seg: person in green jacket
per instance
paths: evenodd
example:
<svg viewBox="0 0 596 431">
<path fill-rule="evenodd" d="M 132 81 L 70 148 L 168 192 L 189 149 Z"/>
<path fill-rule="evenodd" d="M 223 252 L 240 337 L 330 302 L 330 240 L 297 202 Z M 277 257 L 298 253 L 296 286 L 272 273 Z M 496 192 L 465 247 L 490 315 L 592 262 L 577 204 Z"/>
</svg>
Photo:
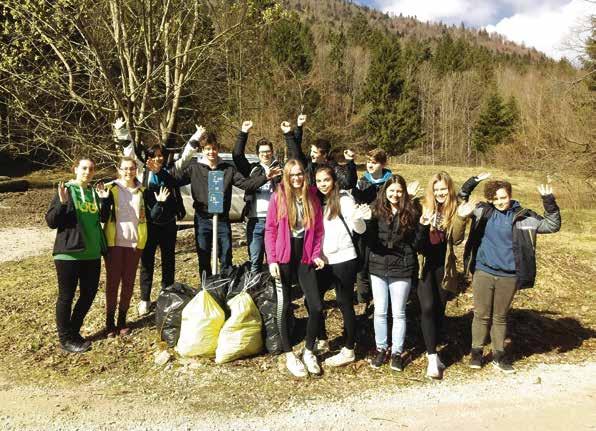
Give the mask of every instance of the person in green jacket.
<svg viewBox="0 0 596 431">
<path fill-rule="evenodd" d="M 45 216 L 48 226 L 57 231 L 53 252 L 58 284 L 58 296 L 56 304 L 56 324 L 61 347 L 65 351 L 71 353 L 81 353 L 90 349 L 91 342 L 83 338 L 80 333 L 83 322 L 95 298 L 98 288 L 101 264 L 101 256 L 106 250 L 106 242 L 100 223 L 97 191 L 89 185 L 95 173 L 95 163 L 88 158 L 76 159 L 74 167 L 75 179 L 65 183 L 59 183 L 57 191 Z M 73 309 L 72 305 L 77 289 L 79 285 L 79 296 Z"/>
</svg>

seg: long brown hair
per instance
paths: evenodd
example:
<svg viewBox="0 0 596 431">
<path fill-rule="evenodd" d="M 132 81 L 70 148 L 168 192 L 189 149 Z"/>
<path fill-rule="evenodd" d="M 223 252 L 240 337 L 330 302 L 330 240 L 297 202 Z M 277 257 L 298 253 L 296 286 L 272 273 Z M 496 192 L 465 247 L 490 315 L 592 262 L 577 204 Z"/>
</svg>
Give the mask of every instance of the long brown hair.
<svg viewBox="0 0 596 431">
<path fill-rule="evenodd" d="M 458 203 L 453 180 L 447 172 L 442 171 L 432 176 L 426 188 L 425 195 L 423 202 L 423 208 L 432 211 L 433 214 L 439 213 L 441 216 L 441 223 L 439 227 L 445 231 L 449 230 L 452 224 L 453 218 L 456 213 Z M 441 206 L 436 201 L 434 194 L 434 185 L 440 181 L 444 181 L 447 186 L 448 192 L 446 200 Z"/>
<path fill-rule="evenodd" d="M 401 233 L 414 228 L 417 222 L 418 211 L 414 203 L 410 198 L 407 191 L 407 186 L 405 180 L 401 175 L 396 174 L 387 180 L 379 192 L 373 206 L 374 216 L 389 224 L 394 218 L 390 203 L 386 196 L 386 191 L 388 187 L 396 183 L 400 185 L 402 189 L 402 195 L 398 203 L 398 210 L 396 216 L 399 220 L 399 232 Z"/>
<path fill-rule="evenodd" d="M 337 179 L 336 174 L 334 169 L 328 166 L 324 165 L 317 169 L 315 175 L 315 179 L 319 172 L 323 172 L 327 174 L 332 178 L 333 182 L 333 187 L 330 192 L 326 195 L 321 195 L 324 200 L 326 204 L 325 213 L 327 220 L 332 220 L 340 215 L 341 211 L 339 189 L 337 186 Z"/>
<path fill-rule="evenodd" d="M 294 229 L 297 224 L 297 214 L 295 202 L 301 198 L 304 209 L 302 223 L 305 229 L 310 228 L 314 226 L 315 210 L 310 194 L 308 177 L 301 162 L 295 159 L 291 159 L 286 162 L 283 170 L 282 181 L 282 187 L 277 189 L 278 198 L 277 199 L 277 215 L 278 221 L 287 215 L 290 229 Z M 302 187 L 298 192 L 291 186 L 290 179 L 290 175 L 291 169 L 295 166 L 299 166 L 304 175 L 304 181 Z"/>
</svg>

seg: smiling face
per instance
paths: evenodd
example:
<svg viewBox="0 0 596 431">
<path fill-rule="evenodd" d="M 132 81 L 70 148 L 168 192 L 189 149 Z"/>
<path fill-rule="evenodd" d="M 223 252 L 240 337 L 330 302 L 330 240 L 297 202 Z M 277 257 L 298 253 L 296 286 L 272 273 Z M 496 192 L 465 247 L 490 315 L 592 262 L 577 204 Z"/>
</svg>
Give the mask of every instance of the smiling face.
<svg viewBox="0 0 596 431">
<path fill-rule="evenodd" d="M 129 160 L 124 160 L 120 163 L 119 170 L 120 179 L 123 180 L 127 184 L 134 184 L 137 172 L 137 166 L 135 161 Z"/>
<path fill-rule="evenodd" d="M 449 191 L 447 183 L 443 180 L 438 180 L 433 185 L 433 192 L 435 200 L 439 204 L 444 204 L 447 200 L 449 195 Z"/>
<path fill-rule="evenodd" d="M 202 147 L 202 152 L 203 156 L 207 159 L 210 164 L 215 164 L 217 163 L 218 155 L 218 147 L 215 145 L 208 143 L 207 143 Z"/>
<path fill-rule="evenodd" d="M 321 149 L 314 145 L 311 145 L 310 155 L 312 163 L 316 163 L 320 164 L 325 162 L 326 160 L 326 153 L 321 150 Z"/>
<path fill-rule="evenodd" d="M 495 207 L 500 211 L 505 211 L 510 208 L 511 204 L 511 197 L 505 188 L 501 188 L 496 191 L 495 196 L 492 202 Z"/>
<path fill-rule="evenodd" d="M 367 172 L 368 172 L 374 177 L 380 176 L 381 173 L 384 166 L 382 163 L 378 162 L 371 158 L 370 157 L 367 161 L 366 166 Z"/>
<path fill-rule="evenodd" d="M 304 181 L 304 172 L 300 165 L 294 165 L 291 169 L 289 175 L 289 180 L 291 187 L 295 189 L 299 189 L 303 187 Z"/>
<path fill-rule="evenodd" d="M 77 182 L 82 183 L 87 183 L 91 181 L 95 173 L 95 167 L 94 163 L 90 160 L 86 159 L 82 159 L 74 169 L 75 176 Z"/>
<path fill-rule="evenodd" d="M 333 189 L 335 184 L 332 176 L 327 172 L 323 170 L 316 173 L 316 185 L 319 191 L 324 195 L 328 195 Z"/>
<path fill-rule="evenodd" d="M 152 157 L 148 157 L 148 161 L 152 161 L 154 164 L 152 171 L 157 172 L 159 172 L 163 166 L 164 161 L 164 157 L 162 152 L 161 149 L 155 149 L 154 154 Z"/>
<path fill-rule="evenodd" d="M 271 146 L 268 144 L 264 144 L 259 146 L 258 151 L 258 156 L 259 160 L 262 164 L 267 165 L 267 166 L 271 164 L 273 156 L 273 152 Z"/>
<path fill-rule="evenodd" d="M 386 190 L 386 197 L 390 204 L 395 207 L 399 204 L 400 199 L 401 199 L 403 194 L 403 190 L 400 184 L 396 182 L 387 187 Z"/>
</svg>

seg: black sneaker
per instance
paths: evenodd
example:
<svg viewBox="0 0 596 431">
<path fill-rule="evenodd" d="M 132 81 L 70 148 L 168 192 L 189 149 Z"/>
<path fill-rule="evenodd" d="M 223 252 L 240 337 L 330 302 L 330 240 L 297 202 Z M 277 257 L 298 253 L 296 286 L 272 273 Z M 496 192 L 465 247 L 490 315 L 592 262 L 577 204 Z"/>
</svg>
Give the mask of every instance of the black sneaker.
<svg viewBox="0 0 596 431">
<path fill-rule="evenodd" d="M 387 356 L 387 351 L 385 349 L 377 350 L 377 351 L 376 355 L 371 362 L 371 367 L 375 368 L 379 368 L 386 362 Z"/>
<path fill-rule="evenodd" d="M 63 350 L 69 353 L 81 353 L 85 352 L 89 350 L 92 342 L 86 341 L 82 341 L 74 340 L 70 340 L 66 340 L 60 343 Z"/>
<path fill-rule="evenodd" d="M 469 367 L 475 369 L 481 369 L 482 365 L 483 350 L 480 348 L 481 349 L 476 348 L 472 348 L 471 350 L 471 354 L 469 363 Z"/>
<path fill-rule="evenodd" d="M 392 370 L 398 371 L 400 372 L 404 370 L 404 366 L 402 357 L 400 353 L 396 353 L 391 355 L 391 361 L 390 366 Z"/>
<path fill-rule="evenodd" d="M 493 355 L 493 359 L 492 363 L 494 367 L 507 374 L 515 373 L 515 370 L 509 361 L 505 356 L 504 352 L 495 351 Z"/>
</svg>

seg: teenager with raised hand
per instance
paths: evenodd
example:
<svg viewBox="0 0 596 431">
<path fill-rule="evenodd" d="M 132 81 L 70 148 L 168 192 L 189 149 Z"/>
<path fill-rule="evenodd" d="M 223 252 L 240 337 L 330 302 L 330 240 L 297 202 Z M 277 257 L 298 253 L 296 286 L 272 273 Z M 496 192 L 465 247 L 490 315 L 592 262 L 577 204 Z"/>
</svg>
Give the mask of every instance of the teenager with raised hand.
<svg viewBox="0 0 596 431">
<path fill-rule="evenodd" d="M 65 183 L 61 182 L 45 216 L 47 224 L 51 229 L 57 229 L 53 250 L 53 256 L 57 274 L 58 288 L 58 295 L 56 303 L 56 324 L 61 348 L 68 353 L 81 353 L 90 349 L 91 342 L 83 338 L 80 333 L 81 327 L 97 293 L 101 266 L 101 255 L 107 251 L 104 234 L 100 224 L 99 205 L 99 198 L 90 183 L 95 173 L 95 164 L 90 158 L 80 158 L 75 160 L 73 169 L 76 178 Z M 73 308 L 73 302 L 78 285 L 79 296 Z"/>
<path fill-rule="evenodd" d="M 316 185 L 323 204 L 323 222 L 324 226 L 323 251 L 323 258 L 326 262 L 325 268 L 317 272 L 319 286 L 335 286 L 336 299 L 344 321 L 344 346 L 339 353 L 325 360 L 325 365 L 332 366 L 342 366 L 355 360 L 354 346 L 355 342 L 355 315 L 353 303 L 354 285 L 356 279 L 357 263 L 358 257 L 353 238 L 354 233 L 363 234 L 366 228 L 364 217 L 370 217 L 370 208 L 366 206 L 357 206 L 349 192 L 339 190 L 334 169 L 328 166 L 322 166 L 317 169 L 316 176 Z"/>
<path fill-rule="evenodd" d="M 248 139 L 249 130 L 254 126 L 251 120 L 243 121 L 232 155 L 237 169 L 246 177 L 254 177 L 267 174 L 271 179 L 261 186 L 253 193 L 245 193 L 244 198 L 246 205 L 244 210 L 248 219 L 246 229 L 248 251 L 251 264 L 251 271 L 256 272 L 262 271 L 263 260 L 265 252 L 264 241 L 265 222 L 271 197 L 275 188 L 280 181 L 282 169 L 280 163 L 274 158 L 273 145 L 269 140 L 262 138 L 257 141 L 255 148 L 259 161 L 251 164 L 246 158 L 245 149 Z"/>
<path fill-rule="evenodd" d="M 522 207 L 518 201 L 512 199 L 512 185 L 507 181 L 493 180 L 486 183 L 484 190 L 485 202 L 478 203 L 466 202 L 458 208 L 459 216 L 472 219 L 470 231 L 464 252 L 464 269 L 473 274 L 472 285 L 474 300 L 474 316 L 472 324 L 472 339 L 470 367 L 478 369 L 482 367 L 484 341 L 490 333 L 494 366 L 504 372 L 511 373 L 515 371 L 506 355 L 504 343 L 507 327 L 507 318 L 515 292 L 520 289 L 533 287 L 536 275 L 536 235 L 557 232 L 561 226 L 561 215 L 550 185 L 540 185 L 538 189 L 544 206 L 544 215 L 540 216 L 533 211 Z M 469 187 L 465 192 L 468 198 L 471 192 Z"/>
<path fill-rule="evenodd" d="M 267 260 L 272 276 L 280 281 L 277 299 L 278 306 L 277 319 L 288 370 L 296 377 L 305 377 L 307 373 L 320 374 L 320 367 L 313 352 L 316 338 L 320 330 L 323 305 L 320 296 L 315 271 L 323 268 L 325 264 L 321 257 L 321 249 L 323 234 L 323 218 L 319 199 L 317 195 L 316 187 L 309 185 L 303 165 L 299 160 L 291 159 L 285 164 L 281 183 L 277 188 L 270 201 L 265 228 L 265 243 Z M 308 315 L 303 362 L 293 353 L 287 326 L 287 319 L 291 297 L 292 279 L 297 279 L 308 303 Z"/>
<path fill-rule="evenodd" d="M 142 185 L 147 190 L 146 197 L 147 205 L 152 209 L 156 204 L 155 195 L 159 194 L 164 186 L 169 193 L 161 208 L 164 212 L 159 218 L 164 221 L 158 222 L 149 216 L 147 221 L 148 232 L 146 245 L 141 256 L 140 283 L 140 300 L 138 304 L 138 312 L 140 316 L 146 315 L 150 310 L 153 279 L 156 251 L 159 246 L 161 257 L 161 288 L 171 285 L 175 278 L 175 249 L 177 234 L 177 219 L 182 220 L 185 216 L 184 203 L 176 180 L 174 176 L 176 172 L 184 169 L 196 154 L 198 141 L 206 130 L 201 126 L 196 126 L 196 130 L 185 147 L 179 158 L 169 166 L 165 165 L 169 155 L 166 148 L 160 144 L 153 145 L 148 148 L 134 144 L 131 139 L 124 119 L 118 118 L 113 126 L 117 139 L 123 146 L 124 154 L 136 159 L 139 165 L 138 178 Z"/>
<path fill-rule="evenodd" d="M 373 205 L 373 215 L 366 234 L 369 250 L 369 268 L 374 305 L 374 316 L 373 320 L 377 352 L 371 363 L 373 368 L 378 368 L 384 364 L 388 356 L 388 330 L 387 313 L 389 298 L 392 306 L 393 323 L 391 353 L 391 369 L 402 372 L 404 366 L 402 357 L 406 328 L 405 309 L 412 282 L 412 278 L 417 275 L 417 250 L 424 234 L 428 230 L 419 225 L 422 220 L 421 211 L 408 194 L 405 179 L 399 175 L 394 175 L 386 181 Z"/>
<path fill-rule="evenodd" d="M 148 203 L 145 189 L 137 179 L 137 164 L 133 158 L 121 157 L 118 163 L 118 179 L 105 185 L 98 184 L 97 190 L 101 203 L 101 220 L 105 223 L 104 228 L 108 247 L 108 251 L 105 259 L 106 267 L 106 336 L 111 337 L 129 334 L 130 330 L 127 324 L 127 315 L 133 292 L 135 278 L 140 257 L 147 241 L 148 232 L 147 223 L 148 218 L 156 223 L 160 223 L 166 218 L 168 213 L 164 209 L 169 192 L 166 187 L 161 187 L 159 194 L 154 192 L 155 202 L 152 206 Z M 118 309 L 117 321 L 115 323 L 116 309 Z"/>
<path fill-rule="evenodd" d="M 427 186 L 424 198 L 422 202 L 424 213 L 430 216 L 422 219 L 421 223 L 429 227 L 429 233 L 420 245 L 421 260 L 420 271 L 420 282 L 417 289 L 421 312 L 421 323 L 423 336 L 427 353 L 427 367 L 426 376 L 435 379 L 441 378 L 444 366 L 437 353 L 438 335 L 443 322 L 446 304 L 450 293 L 458 293 L 457 282 L 456 258 L 453 246 L 463 242 L 465 230 L 465 220 L 457 215 L 457 209 L 458 203 L 455 186 L 449 174 L 445 172 L 440 172 L 432 176 Z"/>
<path fill-rule="evenodd" d="M 386 168 L 387 160 L 387 156 L 384 150 L 378 149 L 373 149 L 366 154 L 366 171 L 352 190 L 352 194 L 357 204 L 372 204 L 377 197 L 379 191 L 388 179 L 392 178 L 392 173 L 390 169 Z M 357 275 L 357 302 L 368 304 L 372 297 L 370 285 L 370 277 L 368 271 L 368 266 L 364 265 L 361 270 Z M 358 241 L 361 255 L 366 262 L 368 251 L 364 237 L 358 237 Z"/>
<path fill-rule="evenodd" d="M 353 189 L 356 185 L 357 179 L 357 173 L 356 166 L 353 159 L 355 154 L 352 150 L 348 149 L 344 150 L 344 156 L 347 162 L 346 166 L 341 166 L 335 161 L 330 158 L 331 154 L 331 145 L 328 140 L 319 138 L 314 140 L 310 147 L 309 158 L 305 155 L 301 147 L 303 135 L 303 126 L 307 118 L 305 114 L 300 114 L 297 119 L 297 125 L 293 134 L 289 122 L 283 122 L 281 127 L 285 137 L 289 159 L 297 159 L 304 165 L 310 184 L 315 184 L 315 173 L 318 167 L 325 165 L 332 167 L 336 172 L 336 176 L 342 181 L 338 183 L 340 189 L 349 190 Z"/>
<path fill-rule="evenodd" d="M 200 160 L 191 162 L 181 173 L 177 172 L 175 176 L 181 186 L 190 183 L 195 213 L 194 224 L 199 270 L 201 274 L 206 273 L 209 277 L 212 273 L 211 260 L 213 215 L 208 212 L 209 185 L 208 178 L 211 171 L 223 171 L 223 211 L 218 217 L 217 235 L 219 260 L 222 271 L 232 266 L 232 236 L 229 218 L 232 196 L 232 186 L 236 186 L 248 193 L 254 192 L 260 187 L 279 173 L 273 171 L 247 178 L 231 164 L 219 159 L 219 144 L 217 136 L 214 132 L 207 132 L 200 137 L 197 144 L 201 148 L 202 156 Z"/>
</svg>

